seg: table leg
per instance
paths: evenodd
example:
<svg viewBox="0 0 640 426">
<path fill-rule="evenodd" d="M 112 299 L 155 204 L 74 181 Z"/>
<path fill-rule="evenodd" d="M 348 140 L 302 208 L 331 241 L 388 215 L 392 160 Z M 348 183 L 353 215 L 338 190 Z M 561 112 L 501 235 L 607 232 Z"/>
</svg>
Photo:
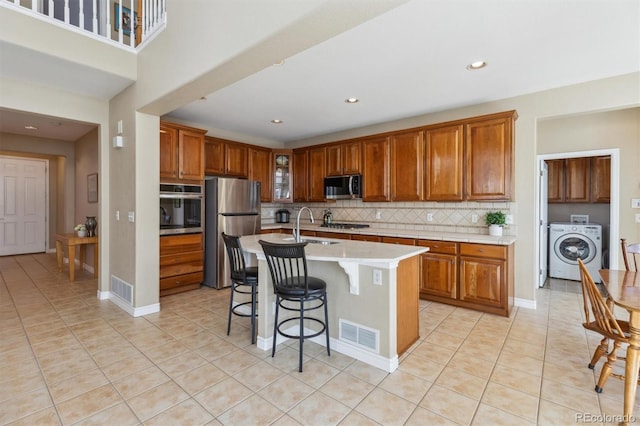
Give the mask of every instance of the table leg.
<svg viewBox="0 0 640 426">
<path fill-rule="evenodd" d="M 627 424 L 631 422 L 633 414 L 636 392 L 638 376 L 638 369 L 640 365 L 640 313 L 635 311 L 631 311 L 630 316 L 630 343 L 627 349 L 625 371 L 623 424 Z"/>
<path fill-rule="evenodd" d="M 98 276 L 99 254 L 99 247 L 98 249 L 99 244 L 95 242 L 94 247 L 94 277 L 97 278 Z"/>
<path fill-rule="evenodd" d="M 86 244 L 85 246 L 84 244 L 79 247 L 79 271 L 82 272 L 84 271 L 85 260 L 86 248 Z"/>
<path fill-rule="evenodd" d="M 56 240 L 56 252 L 57 258 L 58 272 L 62 272 L 63 262 L 63 251 L 62 242 L 58 240 Z"/>
<path fill-rule="evenodd" d="M 75 245 L 70 244 L 68 245 L 69 259 L 69 278 L 72 283 L 75 279 Z"/>
</svg>

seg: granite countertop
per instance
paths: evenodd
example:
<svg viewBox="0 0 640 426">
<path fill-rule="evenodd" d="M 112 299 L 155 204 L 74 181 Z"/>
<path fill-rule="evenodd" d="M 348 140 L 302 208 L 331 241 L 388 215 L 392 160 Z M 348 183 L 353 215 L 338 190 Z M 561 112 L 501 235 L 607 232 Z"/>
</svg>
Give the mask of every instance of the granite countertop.
<svg viewBox="0 0 640 426">
<path fill-rule="evenodd" d="M 307 221 L 305 224 L 301 223 L 301 230 L 354 234 L 397 237 L 457 242 L 503 245 L 509 245 L 515 243 L 517 237 L 506 235 L 497 237 L 480 234 L 450 233 L 434 231 L 406 230 L 370 227 L 366 228 L 346 229 L 321 227 L 320 224 L 312 224 Z M 286 228 L 284 229 L 293 229 L 294 223 L 274 223 L 272 224 L 262 224 L 262 230 Z"/>
</svg>

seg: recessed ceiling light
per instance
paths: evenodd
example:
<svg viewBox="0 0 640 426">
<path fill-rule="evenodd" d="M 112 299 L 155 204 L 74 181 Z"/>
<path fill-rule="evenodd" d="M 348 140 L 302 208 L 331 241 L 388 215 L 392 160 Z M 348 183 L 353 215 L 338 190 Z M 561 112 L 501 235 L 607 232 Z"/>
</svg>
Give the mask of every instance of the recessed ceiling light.
<svg viewBox="0 0 640 426">
<path fill-rule="evenodd" d="M 477 70 L 483 68 L 487 66 L 487 63 L 484 61 L 477 61 L 468 65 L 467 68 L 469 70 Z"/>
<path fill-rule="evenodd" d="M 24 128 L 28 130 L 38 130 L 38 127 L 31 125 L 26 125 Z"/>
<path fill-rule="evenodd" d="M 271 123 L 276 124 L 282 124 L 283 122 L 283 120 L 278 119 L 275 119 L 271 120 Z"/>
<path fill-rule="evenodd" d="M 345 103 L 352 104 L 358 103 L 359 101 L 359 99 L 357 98 L 347 98 L 346 100 L 345 98 Z"/>
</svg>

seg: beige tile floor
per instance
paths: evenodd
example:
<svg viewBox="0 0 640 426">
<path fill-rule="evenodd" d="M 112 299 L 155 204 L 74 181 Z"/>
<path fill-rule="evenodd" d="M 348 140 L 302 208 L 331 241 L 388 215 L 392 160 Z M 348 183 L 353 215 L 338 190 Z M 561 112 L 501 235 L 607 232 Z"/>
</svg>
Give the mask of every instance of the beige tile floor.
<svg viewBox="0 0 640 426">
<path fill-rule="evenodd" d="M 595 373 L 586 366 L 598 339 L 581 328 L 582 304 L 578 283 L 552 280 L 547 288 L 537 290 L 538 310 L 515 309 L 510 319 L 425 301 L 421 301 L 420 339 L 402 358 L 398 370 L 391 375 L 335 352 L 328 358 L 323 347 L 310 342 L 305 347 L 305 371 L 298 374 L 296 345 L 279 348 L 275 357 L 249 346 L 248 320 L 235 317 L 231 335 L 226 337 L 227 292 L 206 288 L 161 299 L 161 313 L 134 319 L 110 302 L 96 299 L 97 283 L 89 273 L 80 273 L 77 282 L 69 283 L 66 272 L 57 273 L 55 255 L 40 254 L 0 258 L 0 424 L 46 425 L 50 424 L 111 425 L 271 425 L 403 425 L 448 424 L 501 425 L 593 423 L 593 416 L 619 415 L 622 410 L 622 382 L 611 378 L 601 395 L 594 393 Z M 598 375 L 602 360 L 594 372 Z"/>
</svg>

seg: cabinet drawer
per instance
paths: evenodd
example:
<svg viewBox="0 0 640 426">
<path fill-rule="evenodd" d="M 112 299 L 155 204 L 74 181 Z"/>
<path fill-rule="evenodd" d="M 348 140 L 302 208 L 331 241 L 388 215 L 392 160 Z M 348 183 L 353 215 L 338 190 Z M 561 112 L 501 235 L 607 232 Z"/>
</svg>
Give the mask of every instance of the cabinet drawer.
<svg viewBox="0 0 640 426">
<path fill-rule="evenodd" d="M 168 277 L 160 280 L 160 291 L 193 284 L 198 284 L 202 283 L 203 279 L 203 272 L 196 272 L 188 274 Z"/>
<path fill-rule="evenodd" d="M 372 242 L 382 242 L 382 237 L 374 235 L 356 234 L 351 234 L 351 240 L 363 241 Z"/>
<path fill-rule="evenodd" d="M 338 239 L 344 239 L 348 240 L 352 238 L 351 237 L 350 234 L 332 232 L 316 231 L 316 236 L 319 237 L 329 238 Z"/>
<path fill-rule="evenodd" d="M 385 243 L 395 244 L 410 245 L 416 245 L 416 244 L 415 240 L 410 238 L 394 237 L 382 237 L 382 242 Z"/>
<path fill-rule="evenodd" d="M 175 235 L 167 236 L 162 236 L 160 239 L 160 256 L 197 251 L 201 251 L 203 248 L 203 240 L 202 233 L 196 233 L 194 234 Z"/>
<path fill-rule="evenodd" d="M 460 243 L 460 254 L 463 255 L 481 257 L 501 259 L 507 259 L 507 246 L 492 245 L 478 244 Z"/>
<path fill-rule="evenodd" d="M 457 254 L 457 243 L 453 242 L 449 242 L 428 240 L 418 240 L 417 243 L 418 246 L 427 247 L 429 248 L 429 253 L 452 254 Z"/>
<path fill-rule="evenodd" d="M 165 278 L 171 276 L 203 271 L 203 258 L 204 256 L 202 251 L 198 252 L 193 252 L 172 256 L 164 256 L 160 258 L 160 278 Z"/>
</svg>

